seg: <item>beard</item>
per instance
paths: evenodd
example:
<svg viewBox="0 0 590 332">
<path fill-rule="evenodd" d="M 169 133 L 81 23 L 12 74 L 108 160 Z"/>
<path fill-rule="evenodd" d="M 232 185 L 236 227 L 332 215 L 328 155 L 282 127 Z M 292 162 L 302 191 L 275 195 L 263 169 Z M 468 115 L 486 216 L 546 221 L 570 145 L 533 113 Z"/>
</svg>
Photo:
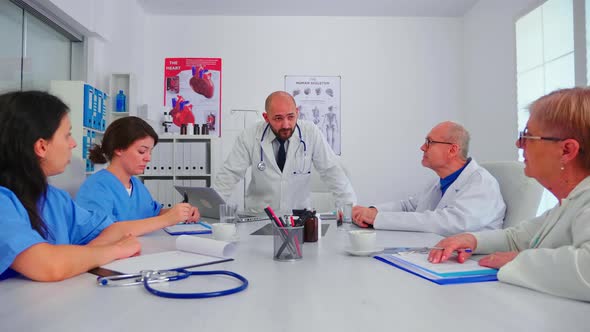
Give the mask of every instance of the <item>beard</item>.
<svg viewBox="0 0 590 332">
<path fill-rule="evenodd" d="M 271 127 L 272 130 L 275 135 L 275 136 L 284 141 L 288 139 L 293 135 L 294 129 L 295 128 L 282 128 L 277 131 L 276 131 Z"/>
</svg>

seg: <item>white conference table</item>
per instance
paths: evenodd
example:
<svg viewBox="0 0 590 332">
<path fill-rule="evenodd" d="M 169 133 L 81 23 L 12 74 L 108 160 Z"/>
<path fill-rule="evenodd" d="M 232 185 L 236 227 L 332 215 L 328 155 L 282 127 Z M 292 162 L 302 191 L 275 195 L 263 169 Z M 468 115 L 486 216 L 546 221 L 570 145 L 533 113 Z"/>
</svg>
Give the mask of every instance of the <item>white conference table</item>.
<svg viewBox="0 0 590 332">
<path fill-rule="evenodd" d="M 87 273 L 62 282 L 50 283 L 33 282 L 20 277 L 0 282 L 0 331 L 297 331 L 536 331 L 588 331 L 590 324 L 590 304 L 561 298 L 498 282 L 440 286 L 369 257 L 352 257 L 343 250 L 349 245 L 347 231 L 337 229 L 331 221 L 327 234 L 316 243 L 303 244 L 303 259 L 296 262 L 277 262 L 272 259 L 272 236 L 250 236 L 251 232 L 263 226 L 266 221 L 238 225 L 240 237 L 235 261 L 209 266 L 202 269 L 226 269 L 244 275 L 251 283 L 245 291 L 225 297 L 186 300 L 161 298 L 150 294 L 141 286 L 119 287 L 98 287 L 95 276 Z M 382 247 L 434 245 L 440 237 L 434 234 L 405 232 L 377 231 L 377 241 Z M 223 277 L 207 277 L 193 276 L 186 280 L 163 285 L 168 291 L 208 291 L 236 286 L 234 281 Z M 141 237 L 144 254 L 173 249 L 175 237 L 160 231 Z"/>
</svg>

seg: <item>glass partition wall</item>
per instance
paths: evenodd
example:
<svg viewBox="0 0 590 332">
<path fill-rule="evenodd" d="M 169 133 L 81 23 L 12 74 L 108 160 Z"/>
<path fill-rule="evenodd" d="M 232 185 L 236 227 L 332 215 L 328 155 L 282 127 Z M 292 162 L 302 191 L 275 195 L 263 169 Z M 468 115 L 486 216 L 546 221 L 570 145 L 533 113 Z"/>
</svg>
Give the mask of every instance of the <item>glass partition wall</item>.
<svg viewBox="0 0 590 332">
<path fill-rule="evenodd" d="M 39 13 L 32 11 L 21 1 L 0 0 L 0 55 L 0 92 L 15 90 L 48 90 L 50 80 L 67 80 L 72 79 L 72 63 L 80 63 L 82 55 L 79 51 L 81 40 L 64 34 Z"/>
</svg>

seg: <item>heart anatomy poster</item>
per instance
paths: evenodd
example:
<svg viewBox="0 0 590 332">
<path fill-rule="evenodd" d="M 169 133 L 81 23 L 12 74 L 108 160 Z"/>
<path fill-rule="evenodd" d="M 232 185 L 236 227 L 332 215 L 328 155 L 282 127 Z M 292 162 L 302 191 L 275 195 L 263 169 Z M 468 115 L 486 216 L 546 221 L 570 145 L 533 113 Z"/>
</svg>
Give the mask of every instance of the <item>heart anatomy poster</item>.
<svg viewBox="0 0 590 332">
<path fill-rule="evenodd" d="M 299 119 L 313 122 L 320 130 L 333 150 L 335 154 L 341 155 L 341 120 L 340 103 L 341 97 L 340 80 L 340 76 L 305 76 L 285 75 L 285 91 L 291 94 L 295 99 L 299 112 Z"/>
<path fill-rule="evenodd" d="M 188 134 L 193 134 L 195 129 L 194 123 L 198 125 L 199 134 L 207 133 L 214 136 L 221 136 L 221 98 L 222 66 L 221 58 L 165 58 L 164 90 L 164 106 L 168 112 L 170 121 L 168 131 L 174 133 L 182 132 L 185 125 Z"/>
</svg>

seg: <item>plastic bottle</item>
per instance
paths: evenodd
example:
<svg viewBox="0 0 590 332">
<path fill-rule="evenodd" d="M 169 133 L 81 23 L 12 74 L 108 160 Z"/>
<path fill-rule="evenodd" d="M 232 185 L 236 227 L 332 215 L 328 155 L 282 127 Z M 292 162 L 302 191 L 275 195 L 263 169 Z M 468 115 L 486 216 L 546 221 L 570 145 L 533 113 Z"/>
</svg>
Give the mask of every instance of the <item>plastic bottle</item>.
<svg viewBox="0 0 590 332">
<path fill-rule="evenodd" d="M 123 91 L 124 90 L 119 90 L 119 92 L 116 97 L 116 112 L 126 112 L 126 96 Z"/>
</svg>

